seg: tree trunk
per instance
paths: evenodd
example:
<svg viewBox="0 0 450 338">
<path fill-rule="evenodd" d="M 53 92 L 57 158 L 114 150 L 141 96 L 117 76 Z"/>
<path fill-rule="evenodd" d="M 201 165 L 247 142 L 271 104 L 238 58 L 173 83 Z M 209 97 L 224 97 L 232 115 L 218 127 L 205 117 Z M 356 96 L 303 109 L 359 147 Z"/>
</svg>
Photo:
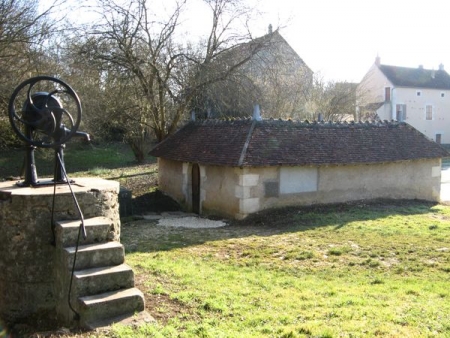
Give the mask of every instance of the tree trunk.
<svg viewBox="0 0 450 338">
<path fill-rule="evenodd" d="M 144 163 L 146 154 L 146 150 L 147 148 L 145 144 L 145 138 L 143 137 L 129 137 L 128 139 L 127 137 L 127 142 L 132 150 L 136 160 L 139 163 Z"/>
</svg>

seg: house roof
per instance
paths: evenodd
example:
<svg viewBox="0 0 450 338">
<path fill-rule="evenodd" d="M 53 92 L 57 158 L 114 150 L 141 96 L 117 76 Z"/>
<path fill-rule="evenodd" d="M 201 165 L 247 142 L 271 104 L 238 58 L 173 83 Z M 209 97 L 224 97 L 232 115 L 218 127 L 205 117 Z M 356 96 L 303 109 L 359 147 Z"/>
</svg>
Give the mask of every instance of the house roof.
<svg viewBox="0 0 450 338">
<path fill-rule="evenodd" d="M 207 120 L 189 123 L 159 144 L 149 153 L 153 156 L 178 161 L 212 165 L 240 167 L 271 166 L 365 164 L 447 157 L 450 153 L 406 123 L 396 122 L 350 123 L 315 123 L 274 120 L 257 121 L 248 119 L 229 121 Z"/>
<path fill-rule="evenodd" d="M 280 63 L 294 67 L 302 67 L 312 74 L 312 70 L 308 67 L 304 61 L 283 37 L 278 29 L 274 31 L 245 43 L 239 44 L 226 51 L 222 57 L 226 59 L 242 59 L 242 56 L 251 56 L 249 63 L 256 62 L 261 64 L 277 62 L 281 54 L 283 59 Z"/>
<path fill-rule="evenodd" d="M 311 73 L 313 73 L 311 69 L 308 67 L 304 61 L 279 32 L 278 29 L 266 35 L 259 38 L 255 39 L 256 41 L 260 40 L 265 41 L 266 44 L 271 48 L 278 50 L 284 54 L 288 54 L 297 61 L 297 65 L 305 68 Z"/>
<path fill-rule="evenodd" d="M 381 71 L 389 80 L 393 85 L 401 87 L 426 88 L 433 89 L 450 89 L 450 76 L 444 69 L 432 70 L 421 68 L 411 68 L 394 66 L 384 65 L 380 65 L 378 66 Z"/>
<path fill-rule="evenodd" d="M 383 106 L 386 102 L 384 101 L 382 102 L 376 102 L 370 103 L 364 106 L 365 109 L 372 111 L 376 111 Z"/>
</svg>

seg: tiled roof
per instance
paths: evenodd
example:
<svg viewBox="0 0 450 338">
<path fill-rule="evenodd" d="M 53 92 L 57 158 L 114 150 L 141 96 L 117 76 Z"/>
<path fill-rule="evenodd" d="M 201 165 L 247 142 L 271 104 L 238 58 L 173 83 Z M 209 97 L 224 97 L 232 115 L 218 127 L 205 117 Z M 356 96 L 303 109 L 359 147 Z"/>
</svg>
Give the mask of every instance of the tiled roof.
<svg viewBox="0 0 450 338">
<path fill-rule="evenodd" d="M 154 148 L 150 153 L 153 156 L 166 158 L 179 161 L 228 166 L 237 166 L 252 123 L 250 120 L 238 120 L 229 122 L 217 120 L 206 120 L 202 122 L 190 122 L 174 134 L 163 141 Z"/>
<path fill-rule="evenodd" d="M 329 165 L 375 163 L 446 157 L 450 155 L 447 151 L 406 123 L 392 122 L 356 123 L 315 123 L 274 120 L 255 121 L 251 120 L 219 121 L 214 119 L 189 123 L 155 147 L 150 153 L 150 155 L 178 161 L 214 165 L 240 167 L 292 165 Z"/>
<path fill-rule="evenodd" d="M 450 89 L 450 75 L 444 70 L 431 70 L 420 68 L 412 68 L 392 66 L 384 65 L 380 65 L 379 68 L 392 84 L 396 86 L 405 87 L 439 89 Z"/>
</svg>

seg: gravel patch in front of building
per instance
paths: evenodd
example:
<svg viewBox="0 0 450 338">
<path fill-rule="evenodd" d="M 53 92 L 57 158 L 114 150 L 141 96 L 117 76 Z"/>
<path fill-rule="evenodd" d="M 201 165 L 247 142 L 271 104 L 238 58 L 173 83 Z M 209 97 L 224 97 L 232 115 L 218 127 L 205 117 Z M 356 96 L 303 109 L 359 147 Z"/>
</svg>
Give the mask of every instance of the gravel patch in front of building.
<svg viewBox="0 0 450 338">
<path fill-rule="evenodd" d="M 158 226 L 180 227 L 187 228 L 215 228 L 222 227 L 228 225 L 223 221 L 217 220 L 213 220 L 197 217 L 190 216 L 186 217 L 167 217 L 161 218 L 158 222 Z"/>
</svg>

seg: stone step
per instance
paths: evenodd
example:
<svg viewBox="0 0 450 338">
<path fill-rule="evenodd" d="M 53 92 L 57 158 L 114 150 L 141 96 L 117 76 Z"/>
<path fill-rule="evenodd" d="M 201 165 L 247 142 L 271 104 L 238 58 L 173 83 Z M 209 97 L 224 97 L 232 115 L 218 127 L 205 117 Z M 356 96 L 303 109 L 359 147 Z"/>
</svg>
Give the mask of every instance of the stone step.
<svg viewBox="0 0 450 338">
<path fill-rule="evenodd" d="M 120 264 L 122 265 L 95 268 L 75 271 L 74 274 L 73 284 L 74 290 L 73 294 L 77 295 L 79 297 L 88 296 L 115 290 L 131 288 L 134 287 L 134 273 L 130 266 L 126 264 Z"/>
<path fill-rule="evenodd" d="M 91 296 L 80 297 L 78 303 L 79 307 L 78 309 L 81 319 L 81 325 L 85 327 L 91 326 L 91 323 L 104 320 L 110 318 L 116 318 L 125 315 L 131 315 L 135 313 L 143 311 L 145 307 L 144 297 L 141 291 L 136 288 L 129 288 L 127 289 L 119 290 L 100 294 Z"/>
<path fill-rule="evenodd" d="M 92 268 L 112 266 L 119 265 L 124 263 L 124 246 L 118 242 L 113 241 L 104 243 L 79 246 L 76 259 L 75 270 L 80 270 Z M 63 248 L 64 258 L 68 270 L 72 270 L 74 256 L 76 247 Z"/>
<path fill-rule="evenodd" d="M 85 219 L 84 221 L 87 237 L 85 240 L 80 233 L 80 245 L 106 242 L 110 233 L 113 229 L 112 221 L 105 217 L 95 217 L 93 218 Z M 75 246 L 77 242 L 79 230 L 81 222 L 80 220 L 67 220 L 65 221 L 60 221 L 55 223 L 55 237 L 57 246 L 62 247 Z"/>
</svg>

